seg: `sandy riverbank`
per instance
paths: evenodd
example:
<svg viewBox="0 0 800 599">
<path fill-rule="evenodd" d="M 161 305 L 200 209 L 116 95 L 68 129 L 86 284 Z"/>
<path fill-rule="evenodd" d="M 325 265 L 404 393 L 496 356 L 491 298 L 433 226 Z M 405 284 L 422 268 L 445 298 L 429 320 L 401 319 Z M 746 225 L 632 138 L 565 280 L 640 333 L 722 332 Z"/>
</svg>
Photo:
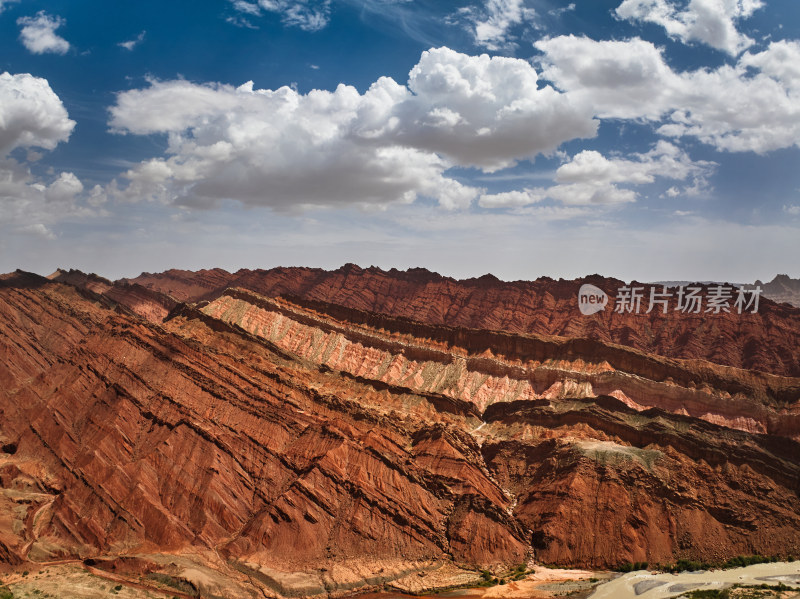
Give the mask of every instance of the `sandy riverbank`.
<svg viewBox="0 0 800 599">
<path fill-rule="evenodd" d="M 800 590 L 800 561 L 759 564 L 741 568 L 672 574 L 665 573 L 655 574 L 645 571 L 632 572 L 599 586 L 589 599 L 664 599 L 678 596 L 682 593 L 697 589 L 722 589 L 735 584 L 759 585 L 764 584 L 778 585 L 782 583 Z"/>
</svg>

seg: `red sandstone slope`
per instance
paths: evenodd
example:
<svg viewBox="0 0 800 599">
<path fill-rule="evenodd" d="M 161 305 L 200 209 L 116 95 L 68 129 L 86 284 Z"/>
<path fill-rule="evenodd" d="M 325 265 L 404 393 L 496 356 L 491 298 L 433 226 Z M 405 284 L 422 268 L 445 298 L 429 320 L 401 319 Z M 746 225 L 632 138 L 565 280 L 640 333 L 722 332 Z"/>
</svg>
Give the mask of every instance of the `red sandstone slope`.
<svg viewBox="0 0 800 599">
<path fill-rule="evenodd" d="M 704 359 L 715 363 L 791 376 L 800 376 L 800 309 L 761 298 L 758 313 L 686 314 L 672 310 L 666 315 L 657 310 L 649 314 L 617 314 L 611 308 L 590 316 L 581 316 L 577 306 L 577 292 L 582 283 L 591 283 L 608 292 L 613 306 L 615 292 L 625 283 L 617 280 L 594 276 L 572 281 L 541 278 L 534 281 L 503 282 L 491 276 L 459 281 L 420 269 L 382 271 L 377 268 L 362 269 L 354 265 L 347 265 L 335 271 L 304 268 L 282 268 L 232 273 L 217 269 L 197 272 L 171 270 L 158 274 L 145 273 L 130 281 L 185 301 L 215 299 L 226 287 L 242 287 L 273 298 L 282 295 L 329 302 L 348 307 L 410 318 L 422 322 L 511 332 L 580 337 L 626 345 L 646 352 L 670 357 Z"/>
<path fill-rule="evenodd" d="M 800 552 L 799 442 L 800 380 L 692 362 L 672 360 L 591 341 L 543 338 L 421 324 L 321 303 L 274 301 L 243 290 L 231 290 L 200 306 L 179 305 L 163 324 L 153 324 L 98 294 L 19 272 L 0 280 L 0 408 L 2 415 L 0 470 L 0 517 L 10 525 L 0 529 L 0 555 L 7 562 L 167 551 L 201 555 L 208 551 L 257 588 L 313 594 L 391 578 L 442 559 L 475 566 L 518 563 L 530 557 L 550 564 L 608 566 L 629 561 L 667 562 L 679 557 L 722 559 L 744 553 L 783 554 Z M 275 572 L 301 572 L 287 582 Z"/>
<path fill-rule="evenodd" d="M 474 444 L 442 441 L 426 449 L 449 456 L 449 463 L 417 464 L 415 435 L 451 417 L 420 397 L 405 411 L 418 423 L 413 430 L 397 425 L 366 404 L 402 407 L 404 401 L 386 402 L 373 387 L 307 367 L 236 334 L 214 331 L 200 320 L 172 319 L 173 333 L 95 303 L 66 286 L 23 276 L 4 281 L 0 306 L 2 443 L 11 450 L 0 466 L 4 486 L 27 493 L 26 510 L 13 516 L 22 522 L 2 535 L 0 547 L 10 560 L 28 559 L 36 561 L 73 556 L 215 548 L 237 564 L 301 570 L 331 560 L 355 558 L 395 574 L 408 568 L 412 560 L 432 560 L 448 556 L 469 563 L 519 562 L 526 557 L 525 531 L 506 511 L 510 501 L 487 474 Z M 461 477 L 472 481 L 451 490 L 445 481 Z M 469 545 L 450 544 L 454 534 L 473 539 Z"/>
<path fill-rule="evenodd" d="M 113 282 L 93 274 L 86 274 L 80 271 L 72 269 L 68 271 L 59 269 L 47 278 L 50 280 L 68 284 L 104 297 L 109 300 L 152 322 L 161 322 L 175 306 L 179 303 L 167 294 L 149 289 L 135 283 L 119 282 Z"/>
</svg>

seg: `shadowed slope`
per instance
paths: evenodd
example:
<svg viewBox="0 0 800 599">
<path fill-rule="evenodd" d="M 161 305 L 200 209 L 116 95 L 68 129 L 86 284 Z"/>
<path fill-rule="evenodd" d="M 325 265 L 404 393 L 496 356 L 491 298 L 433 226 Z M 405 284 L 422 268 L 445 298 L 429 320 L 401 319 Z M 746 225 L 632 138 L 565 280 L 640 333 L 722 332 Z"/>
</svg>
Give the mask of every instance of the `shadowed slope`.
<svg viewBox="0 0 800 599">
<path fill-rule="evenodd" d="M 671 360 L 597 342 L 526 336 L 417 323 L 327 304 L 276 300 L 233 289 L 200 306 L 179 305 L 158 325 L 120 308 L 105 296 L 20 272 L 3 278 L 0 287 L 0 379 L 2 504 L 0 514 L 10 521 L 0 538 L 6 562 L 166 551 L 215 557 L 207 562 L 274 591 L 315 593 L 389 579 L 445 560 L 475 566 L 518 563 L 529 558 L 566 565 L 610 566 L 629 561 L 667 562 L 678 557 L 720 559 L 743 553 L 779 553 L 800 551 L 800 446 L 796 443 L 799 381 L 702 363 Z M 302 572 L 289 580 L 279 573 Z"/>
<path fill-rule="evenodd" d="M 305 268 L 284 268 L 228 273 L 219 269 L 195 272 L 172 270 L 157 274 L 144 273 L 131 281 L 184 301 L 214 300 L 228 287 L 241 287 L 269 297 L 288 296 L 328 302 L 352 308 L 410 318 L 420 322 L 453 326 L 590 339 L 629 346 L 649 353 L 687 359 L 701 359 L 720 364 L 790 376 L 800 376 L 800 309 L 761 298 L 758 313 L 687 314 L 671 309 L 666 315 L 657 309 L 645 315 L 646 305 L 639 314 L 618 314 L 610 308 L 590 316 L 581 316 L 577 304 L 578 290 L 583 283 L 591 283 L 605 290 L 613 308 L 616 291 L 625 283 L 596 275 L 572 281 L 541 278 L 534 281 L 503 282 L 489 275 L 478 278 L 458 281 L 419 268 L 400 271 L 347 265 L 334 271 Z"/>
</svg>

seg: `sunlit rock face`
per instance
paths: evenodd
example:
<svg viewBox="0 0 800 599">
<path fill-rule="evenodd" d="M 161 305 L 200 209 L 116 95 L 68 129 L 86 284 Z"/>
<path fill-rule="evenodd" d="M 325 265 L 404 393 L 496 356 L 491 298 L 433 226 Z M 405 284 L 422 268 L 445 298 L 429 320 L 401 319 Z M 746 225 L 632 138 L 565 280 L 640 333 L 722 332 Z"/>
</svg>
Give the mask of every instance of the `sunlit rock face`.
<svg viewBox="0 0 800 599">
<path fill-rule="evenodd" d="M 704 303 L 699 313 L 677 311 L 677 289 L 672 289 L 667 314 L 657 302 L 648 314 L 650 284 L 642 284 L 644 297 L 639 312 L 617 312 L 616 307 L 617 292 L 627 284 L 622 281 L 595 275 L 575 280 L 554 280 L 546 277 L 531 281 L 502 282 L 490 275 L 459 281 L 422 269 L 384 271 L 374 267 L 363 269 L 350 263 L 334 271 L 305 268 L 281 268 L 231 273 L 219 269 L 198 271 L 172 270 L 156 274 L 145 273 L 129 281 L 169 295 L 180 301 L 214 300 L 227 287 L 241 287 L 269 297 L 288 296 L 328 302 L 352 308 L 410 318 L 419 322 L 520 333 L 586 338 L 617 344 L 668 357 L 705 360 L 719 364 L 795 377 L 800 376 L 800 311 L 789 305 L 775 303 L 762 293 L 756 313 L 751 308 L 739 314 L 730 301 L 729 312 L 707 313 Z M 579 288 L 590 283 L 610 296 L 606 309 L 590 316 L 582 316 L 578 304 Z M 708 286 L 702 286 L 704 297 L 709 292 Z"/>
<path fill-rule="evenodd" d="M 683 557 L 720 561 L 739 554 L 800 553 L 800 379 L 782 376 L 792 359 L 756 371 L 608 342 L 621 317 L 643 337 L 674 325 L 692 334 L 691 352 L 722 352 L 674 314 L 662 320 L 603 312 L 580 322 L 572 282 L 503 283 L 487 277 L 460 283 L 425 272 L 385 272 L 347 267 L 332 273 L 299 268 L 230 275 L 224 271 L 172 272 L 117 283 L 74 271 L 60 271 L 48 279 L 17 271 L 0 279 L 0 484 L 0 559 L 8 563 L 150 555 L 136 572 L 166 569 L 159 556 L 190 559 L 242 588 L 262 587 L 272 593 L 314 594 L 378 584 L 446 561 L 477 568 L 517 564 L 530 559 L 558 565 L 607 567 L 631 561 L 668 562 Z M 760 334 L 769 351 L 798 337 L 798 311 L 766 302 L 750 324 L 726 316 L 713 325 L 723 338 Z M 569 335 L 538 334 L 545 324 Z"/>
</svg>

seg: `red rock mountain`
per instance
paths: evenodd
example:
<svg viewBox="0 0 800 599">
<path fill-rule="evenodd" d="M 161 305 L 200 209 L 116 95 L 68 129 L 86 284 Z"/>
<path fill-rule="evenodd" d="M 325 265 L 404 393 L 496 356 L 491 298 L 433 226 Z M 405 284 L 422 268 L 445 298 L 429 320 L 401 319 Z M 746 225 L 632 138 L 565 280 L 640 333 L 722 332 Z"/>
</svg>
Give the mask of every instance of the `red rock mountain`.
<svg viewBox="0 0 800 599">
<path fill-rule="evenodd" d="M 229 273 L 220 269 L 193 272 L 173 270 L 158 274 L 144 273 L 130 282 L 166 294 L 180 301 L 198 301 L 217 297 L 226 287 L 240 287 L 271 297 L 282 295 L 329 302 L 352 308 L 404 317 L 420 322 L 521 333 L 586 338 L 629 346 L 647 352 L 671 357 L 706 360 L 720 364 L 790 376 L 800 376 L 800 309 L 761 297 L 757 313 L 686 314 L 671 308 L 666 315 L 659 308 L 646 315 L 644 304 L 641 313 L 620 314 L 611 309 L 589 316 L 582 316 L 578 310 L 577 295 L 582 283 L 594 284 L 611 296 L 611 307 L 616 293 L 625 283 L 596 275 L 572 281 L 541 278 L 534 281 L 503 282 L 488 274 L 477 279 L 455 280 L 421 269 L 383 271 L 377 268 L 362 269 L 354 265 L 347 265 L 335 271 L 305 268 L 285 268 Z"/>
<path fill-rule="evenodd" d="M 735 357 L 670 314 L 661 321 L 643 315 L 584 317 L 574 314 L 576 282 L 501 283 L 489 278 L 458 282 L 422 271 L 399 273 L 347 267 L 331 273 L 299 268 L 237 273 L 172 271 L 117 283 L 70 270 L 45 278 L 21 272 L 0 276 L 0 561 L 23 568 L 67 559 L 112 570 L 133 585 L 168 579 L 206 597 L 249 597 L 335 594 L 386 583 L 445 564 L 502 570 L 525 561 L 605 568 L 632 561 L 670 562 L 680 558 L 723 560 L 739 554 L 798 555 L 800 548 L 800 380 L 784 374 L 796 365 L 797 310 L 764 301 L 758 314 L 706 319 L 705 327 L 764 365 L 757 370 L 670 355 L 607 341 L 625 325 L 641 340 L 657 325 L 663 340 L 674 325 L 692 337 L 683 347 L 708 357 Z M 531 333 L 546 325 L 562 331 L 595 331 L 594 338 Z M 770 349 L 751 349 L 736 336 L 747 334 Z M 769 367 L 775 348 L 793 353 Z"/>
</svg>

